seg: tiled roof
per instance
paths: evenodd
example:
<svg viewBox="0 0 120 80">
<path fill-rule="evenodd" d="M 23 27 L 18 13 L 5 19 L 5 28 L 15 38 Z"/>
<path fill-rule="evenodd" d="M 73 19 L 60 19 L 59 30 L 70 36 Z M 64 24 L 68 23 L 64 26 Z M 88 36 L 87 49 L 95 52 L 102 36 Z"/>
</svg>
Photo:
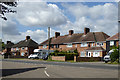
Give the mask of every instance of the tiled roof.
<svg viewBox="0 0 120 80">
<path fill-rule="evenodd" d="M 11 47 L 38 47 L 38 43 L 37 43 L 31 39 L 27 39 L 29 40 L 25 40 L 21 41 Z"/>
<path fill-rule="evenodd" d="M 10 48 L 15 44 L 11 42 L 10 42 L 4 46 L 6 47 L 4 48 Z"/>
<path fill-rule="evenodd" d="M 116 34 L 111 37 L 110 36 L 107 40 L 109 41 L 112 40 L 119 40 L 119 33 Z"/>
<path fill-rule="evenodd" d="M 77 43 L 83 42 L 87 42 L 92 41 L 90 42 L 102 41 L 106 41 L 106 40 L 109 36 L 103 32 L 89 32 L 89 34 L 88 32 L 85 36 L 84 33 L 79 33 L 70 35 L 60 36 L 56 37 L 58 38 L 52 37 L 51 39 L 51 43 L 49 44 L 61 44 L 68 43 L 72 43 L 79 42 Z M 48 40 L 45 41 L 40 44 L 41 45 L 48 45 Z"/>
<path fill-rule="evenodd" d="M 101 47 L 90 47 L 86 49 L 86 51 L 93 50 L 100 50 L 104 51 L 105 49 Z"/>
</svg>

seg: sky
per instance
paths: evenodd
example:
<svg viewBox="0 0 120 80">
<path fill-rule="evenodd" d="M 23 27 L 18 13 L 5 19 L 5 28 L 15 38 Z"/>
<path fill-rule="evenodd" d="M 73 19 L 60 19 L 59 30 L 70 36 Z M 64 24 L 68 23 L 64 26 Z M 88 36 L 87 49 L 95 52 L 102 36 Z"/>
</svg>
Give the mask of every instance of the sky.
<svg viewBox="0 0 120 80">
<path fill-rule="evenodd" d="M 117 33 L 118 31 L 118 7 L 117 3 L 113 2 L 115 3 L 95 2 L 19 2 L 17 7 L 12 9 L 18 10 L 16 14 L 11 13 L 6 15 L 8 19 L 7 21 L 2 20 L 1 19 L 0 24 L 2 24 L 2 33 L 2 40 L 5 42 L 9 40 L 15 43 L 25 39 L 25 36 L 29 36 L 28 35 L 39 44 L 47 39 L 47 27 L 51 27 L 51 36 L 52 38 L 55 34 L 55 32 L 60 32 L 60 35 L 64 35 L 69 33 L 69 30 L 74 30 L 74 33 L 82 33 L 84 32 L 84 28 L 86 27 L 90 28 L 90 31 L 93 32 L 104 32 L 109 35 L 111 36 Z M 1 34 L 1 30 L 0 32 Z"/>
</svg>

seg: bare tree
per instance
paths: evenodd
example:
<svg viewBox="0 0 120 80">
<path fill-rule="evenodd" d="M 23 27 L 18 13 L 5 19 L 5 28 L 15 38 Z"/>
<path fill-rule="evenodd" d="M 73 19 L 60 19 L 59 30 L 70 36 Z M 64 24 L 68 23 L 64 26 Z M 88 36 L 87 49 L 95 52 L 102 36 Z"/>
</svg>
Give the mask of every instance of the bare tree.
<svg viewBox="0 0 120 80">
<path fill-rule="evenodd" d="M 5 13 L 16 13 L 16 11 L 12 9 L 12 7 L 17 7 L 17 1 L 16 0 L 0 0 L 0 18 L 4 19 L 4 20 L 7 20 L 7 17 L 5 16 Z M 10 8 L 11 7 L 11 8 Z"/>
</svg>

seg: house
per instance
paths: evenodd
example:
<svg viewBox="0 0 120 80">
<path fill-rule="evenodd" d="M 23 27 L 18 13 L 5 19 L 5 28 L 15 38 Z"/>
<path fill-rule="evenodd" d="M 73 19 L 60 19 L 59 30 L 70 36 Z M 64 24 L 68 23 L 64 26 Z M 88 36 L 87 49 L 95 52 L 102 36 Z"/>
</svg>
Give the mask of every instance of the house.
<svg viewBox="0 0 120 80">
<path fill-rule="evenodd" d="M 100 58 L 104 56 L 106 53 L 105 54 L 106 48 L 106 39 L 110 37 L 105 33 L 103 32 L 90 32 L 90 29 L 88 28 L 84 28 L 84 33 L 74 33 L 74 31 L 73 30 L 69 30 L 69 34 L 62 36 L 60 36 L 60 32 L 55 32 L 55 37 L 50 38 L 50 50 L 57 50 L 62 51 L 62 50 L 64 51 L 77 50 L 79 54 L 79 57 L 100 57 Z M 47 40 L 43 42 L 39 45 L 39 49 L 48 49 L 48 40 Z"/>
<path fill-rule="evenodd" d="M 38 43 L 37 43 L 33 40 L 29 37 L 31 36 L 26 36 L 26 39 L 21 41 L 16 44 L 12 46 L 11 51 L 12 55 L 15 56 L 19 56 L 26 57 L 34 52 L 33 51 L 33 50 L 38 48 Z"/>
<path fill-rule="evenodd" d="M 7 55 L 10 55 L 12 46 L 15 44 L 10 41 L 7 41 L 7 45 L 6 43 L 5 48 L 6 49 L 2 50 L 3 55 L 4 54 L 5 54 L 5 58 L 9 56 Z"/>
<path fill-rule="evenodd" d="M 106 40 L 107 42 L 106 41 L 107 45 L 107 52 L 109 52 L 111 46 L 112 48 L 113 46 L 118 47 L 119 45 L 119 33 L 116 33 L 116 34 L 111 37 L 110 37 Z"/>
</svg>

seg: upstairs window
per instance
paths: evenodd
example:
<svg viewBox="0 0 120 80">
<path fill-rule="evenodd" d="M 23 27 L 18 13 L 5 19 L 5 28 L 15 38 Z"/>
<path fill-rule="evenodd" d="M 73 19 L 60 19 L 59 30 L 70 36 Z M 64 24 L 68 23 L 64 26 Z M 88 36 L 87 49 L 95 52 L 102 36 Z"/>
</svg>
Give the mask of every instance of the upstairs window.
<svg viewBox="0 0 120 80">
<path fill-rule="evenodd" d="M 24 47 L 20 48 L 23 50 L 24 50 Z"/>
<path fill-rule="evenodd" d="M 56 45 L 56 48 L 59 48 L 59 45 Z"/>
<path fill-rule="evenodd" d="M 97 42 L 97 46 L 102 46 L 105 45 L 101 42 Z"/>
<path fill-rule="evenodd" d="M 43 45 L 43 48 L 47 48 L 47 46 L 45 45 Z"/>
<path fill-rule="evenodd" d="M 51 48 L 54 48 L 54 45 L 51 45 Z"/>
<path fill-rule="evenodd" d="M 100 52 L 93 52 L 93 57 L 99 57 L 100 56 Z"/>
<path fill-rule="evenodd" d="M 110 46 L 113 46 L 114 45 L 114 41 L 110 41 Z"/>
<path fill-rule="evenodd" d="M 81 43 L 81 47 L 87 47 L 87 43 Z"/>
<path fill-rule="evenodd" d="M 17 50 L 19 50 L 18 46 L 16 49 Z"/>
<path fill-rule="evenodd" d="M 72 47 L 72 44 L 67 44 L 67 47 Z"/>
</svg>

